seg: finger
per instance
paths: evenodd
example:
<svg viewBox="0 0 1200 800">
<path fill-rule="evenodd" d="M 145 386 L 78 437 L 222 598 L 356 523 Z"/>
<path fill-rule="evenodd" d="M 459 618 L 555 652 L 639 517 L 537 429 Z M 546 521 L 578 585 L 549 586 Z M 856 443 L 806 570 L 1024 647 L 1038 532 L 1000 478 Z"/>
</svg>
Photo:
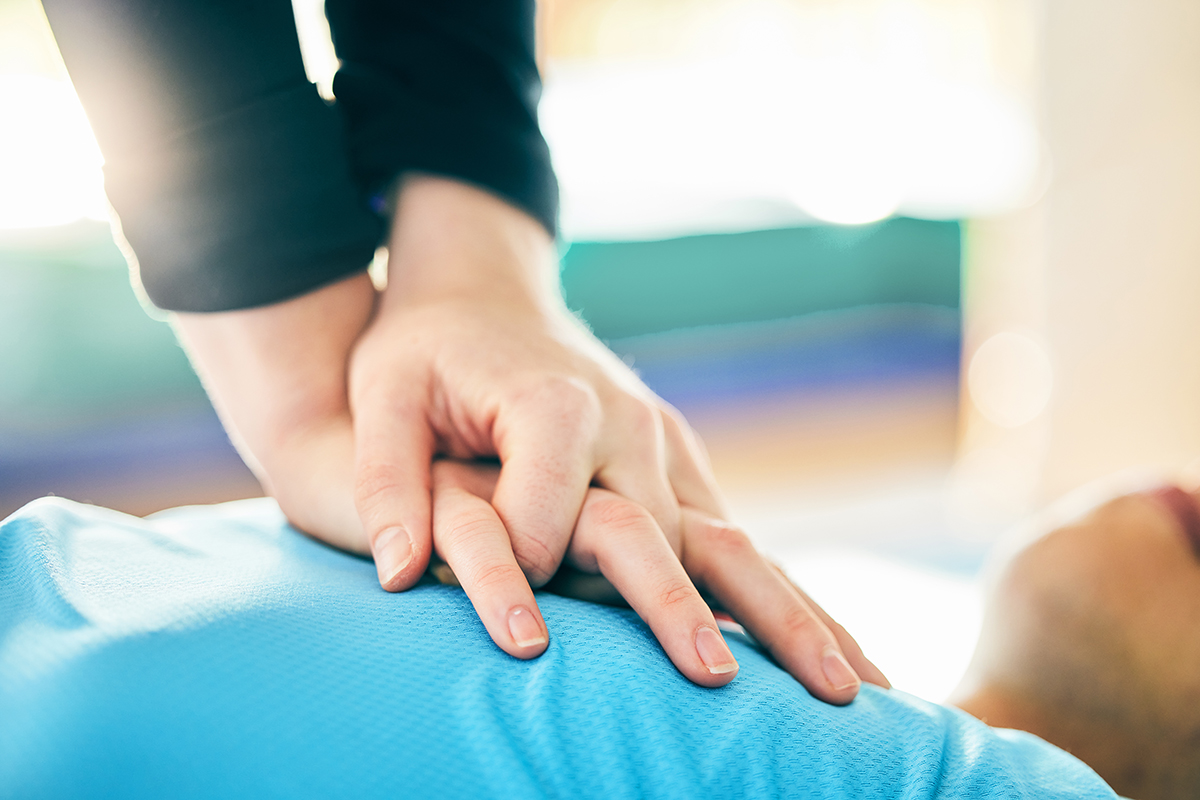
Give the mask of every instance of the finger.
<svg viewBox="0 0 1200 800">
<path fill-rule="evenodd" d="M 713 475 L 707 453 L 700 439 L 677 410 L 663 403 L 662 415 L 667 461 L 667 470 L 671 485 L 680 505 L 694 507 L 718 519 L 727 519 L 729 515 L 726 503 Z"/>
<path fill-rule="evenodd" d="M 441 459 L 434 462 L 432 469 L 434 485 L 437 485 L 439 473 L 443 470 L 453 469 L 453 485 L 489 503 L 494 491 L 499 471 L 498 465 L 476 460 Z M 426 571 L 443 584 L 461 589 L 461 585 L 450 566 L 437 553 L 435 533 L 435 545 Z"/>
<path fill-rule="evenodd" d="M 515 557 L 533 587 L 541 586 L 555 573 L 564 556 L 594 472 L 594 445 L 598 431 L 599 405 L 594 393 L 574 381 L 561 381 L 529 394 L 521 404 L 496 421 L 494 438 L 502 466 L 491 502 L 508 532 Z"/>
<path fill-rule="evenodd" d="M 571 560 L 584 571 L 598 571 L 610 581 L 650 628 L 677 669 L 691 681 L 705 687 L 724 686 L 735 677 L 738 665 L 719 631 L 712 613 L 695 588 L 649 512 L 628 499 L 608 490 L 594 489 L 588 493 L 571 546 Z"/>
<path fill-rule="evenodd" d="M 668 477 L 666 447 L 662 414 L 656 407 L 637 399 L 632 399 L 624 407 L 613 425 L 614 435 L 607 448 L 614 455 L 609 458 L 601 457 L 604 462 L 595 477 L 595 483 L 633 501 L 650 512 L 678 557 L 680 542 L 680 515 L 679 503 Z"/>
<path fill-rule="evenodd" d="M 820 616 L 776 569 L 759 554 L 745 534 L 739 528 L 689 509 L 684 509 L 685 538 L 684 566 L 689 574 L 767 649 L 777 661 L 813 695 L 832 704 L 848 704 L 858 693 L 860 681 L 833 633 Z"/>
<path fill-rule="evenodd" d="M 892 685 L 883 672 L 871 661 L 866 657 L 857 641 L 818 604 L 802 589 L 794 583 L 778 565 L 767 561 L 775 570 L 808 604 L 834 635 L 855 672 L 865 681 L 881 687 L 891 689 Z"/>
<path fill-rule="evenodd" d="M 389 591 L 401 591 L 414 585 L 425 571 L 431 550 L 431 525 L 430 470 L 435 438 L 427 418 L 427 392 L 419 391 L 419 385 L 394 380 L 386 385 L 375 384 L 370 391 L 358 393 L 354 407 L 354 425 L 356 436 L 355 503 L 374 557 L 381 586 Z"/>
<path fill-rule="evenodd" d="M 493 494 L 499 471 L 498 467 L 486 462 L 471 460 L 442 459 L 434 462 L 432 468 L 435 486 L 440 470 L 449 469 L 445 464 L 454 464 L 453 473 L 454 485 L 489 503 Z M 461 585 L 450 566 L 438 555 L 435 536 L 435 546 L 426 571 L 443 584 L 461 588 Z"/>
<path fill-rule="evenodd" d="M 547 630 L 531 589 L 511 550 L 508 533 L 490 504 L 464 486 L 464 477 L 471 467 L 451 462 L 439 462 L 434 466 L 433 523 L 433 539 L 438 555 L 444 560 L 467 595 L 492 639 L 502 650 L 515 657 L 527 659 L 542 654 L 548 643 Z"/>
<path fill-rule="evenodd" d="M 584 572 L 569 564 L 563 563 L 543 588 L 562 596 L 626 608 L 630 606 L 606 578 L 599 574 Z M 498 468 L 478 461 L 462 464 L 455 474 L 456 484 L 486 501 L 491 502 L 495 489 L 499 472 Z M 452 571 L 435 554 L 431 559 L 430 571 L 443 583 L 459 585 Z M 435 473 L 438 467 L 442 462 L 436 462 Z"/>
</svg>

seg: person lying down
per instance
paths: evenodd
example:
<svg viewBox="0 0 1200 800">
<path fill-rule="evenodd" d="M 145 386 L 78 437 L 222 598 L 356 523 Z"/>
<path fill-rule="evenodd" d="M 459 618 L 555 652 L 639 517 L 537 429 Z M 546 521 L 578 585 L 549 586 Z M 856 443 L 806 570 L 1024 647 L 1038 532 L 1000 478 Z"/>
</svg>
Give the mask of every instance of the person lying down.
<svg viewBox="0 0 1200 800">
<path fill-rule="evenodd" d="M 0 796 L 11 797 L 502 797 L 1113 798 L 1112 790 L 1083 762 L 1031 733 L 989 727 L 967 713 L 865 683 L 855 701 L 839 708 L 814 698 L 748 640 L 728 636 L 741 671 L 725 688 L 705 689 L 684 679 L 634 612 L 543 593 L 537 598 L 552 634 L 546 653 L 532 662 L 511 658 L 494 645 L 461 590 L 429 581 L 400 596 L 380 591 L 371 563 L 328 548 L 290 529 L 272 500 L 173 510 L 144 520 L 52 497 L 33 502 L 0 525 Z M 1146 797 L 1196 797 L 1197 670 L 1200 627 L 1193 624 L 1200 599 L 1200 567 L 1165 500 L 1141 497 L 1118 501 L 1026 548 L 998 584 L 978 656 L 957 703 L 996 724 L 1028 728 L 1087 757 L 1124 791 L 1148 790 Z M 1087 608 L 1101 598 L 1102 643 L 1093 651 Z M 1120 709 L 1142 709 L 1139 726 L 1125 726 Z M 1163 614 L 1168 622 L 1143 637 L 1141 627 Z M 1143 757 L 1140 769 L 1127 770 L 1120 756 Z"/>
<path fill-rule="evenodd" d="M 1122 795 L 1143 800 L 1195 800 L 1200 797 L 1200 494 L 1169 487 L 1123 495 L 1077 515 L 1070 499 L 1029 526 L 1013 556 L 999 559 L 977 648 L 965 677 L 951 701 L 991 724 L 1028 730 L 1066 749 L 1091 765 Z"/>
</svg>

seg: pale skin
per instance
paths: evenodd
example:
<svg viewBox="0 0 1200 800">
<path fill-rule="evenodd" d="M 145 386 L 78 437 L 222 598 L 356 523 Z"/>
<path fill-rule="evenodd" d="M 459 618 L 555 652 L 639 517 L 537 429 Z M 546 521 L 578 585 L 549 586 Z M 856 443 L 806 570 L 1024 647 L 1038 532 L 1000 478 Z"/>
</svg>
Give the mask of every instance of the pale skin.
<svg viewBox="0 0 1200 800">
<path fill-rule="evenodd" d="M 1076 518 L 1050 525 L 1003 568 L 989 601 L 983 630 L 970 668 L 952 703 L 992 725 L 1028 730 L 1069 751 L 1091 766 L 1122 795 L 1143 799 L 1195 797 L 1200 781 L 1200 584 L 1200 544 L 1190 540 L 1187 524 L 1157 490 L 1119 496 Z M 1200 512 L 1200 491 L 1188 498 Z"/>
<path fill-rule="evenodd" d="M 536 220 L 482 190 L 442 178 L 410 175 L 396 192 L 387 289 L 378 293 L 363 273 L 294 299 L 262 308 L 212 314 L 176 314 L 173 322 L 239 451 L 296 527 L 341 549 L 373 555 L 382 587 L 401 592 L 421 579 L 434 553 L 450 565 L 496 644 L 514 657 L 533 658 L 545 650 L 549 635 L 533 594 L 563 563 L 608 578 L 649 625 L 680 672 L 701 686 L 718 687 L 735 678 L 737 666 L 698 587 L 745 625 L 812 694 L 830 703 L 849 703 L 863 680 L 888 685 L 850 636 L 754 549 L 745 534 L 731 525 L 700 441 L 677 412 L 651 392 L 566 309 L 559 291 L 554 243 Z M 498 459 L 498 470 L 436 459 Z"/>
</svg>

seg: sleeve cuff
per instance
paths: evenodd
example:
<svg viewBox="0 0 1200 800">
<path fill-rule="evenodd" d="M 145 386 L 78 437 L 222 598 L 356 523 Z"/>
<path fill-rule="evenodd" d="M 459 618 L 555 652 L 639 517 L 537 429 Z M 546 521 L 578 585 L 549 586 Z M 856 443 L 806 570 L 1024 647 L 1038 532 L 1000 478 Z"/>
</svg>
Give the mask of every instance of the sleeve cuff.
<svg viewBox="0 0 1200 800">
<path fill-rule="evenodd" d="M 150 153 L 124 154 L 105 165 L 106 189 L 124 235 L 137 256 L 136 271 L 149 298 L 160 309 L 189 312 L 223 311 L 269 304 L 297 296 L 366 268 L 384 231 L 384 222 L 373 214 L 351 175 L 340 113 L 321 99 L 312 85 L 305 83 L 278 92 L 187 131 Z"/>
<path fill-rule="evenodd" d="M 498 114 L 498 109 L 481 109 L 471 104 L 434 103 L 381 71 L 345 62 L 335 78 L 334 90 L 351 123 L 350 157 L 360 184 L 375 193 L 382 190 L 404 171 L 421 171 L 452 177 L 488 189 L 536 218 L 553 237 L 557 234 L 558 187 L 551 163 L 549 150 L 534 118 L 526 116 L 525 107 Z"/>
</svg>

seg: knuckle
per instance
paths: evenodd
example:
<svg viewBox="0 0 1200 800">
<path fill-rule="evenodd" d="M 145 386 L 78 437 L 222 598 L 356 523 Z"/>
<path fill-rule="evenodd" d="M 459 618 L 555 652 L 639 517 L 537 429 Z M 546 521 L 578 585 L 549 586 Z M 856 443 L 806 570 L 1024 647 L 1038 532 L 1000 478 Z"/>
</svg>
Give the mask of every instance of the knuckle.
<svg viewBox="0 0 1200 800">
<path fill-rule="evenodd" d="M 660 412 L 649 404 L 637 398 L 630 398 L 620 411 L 622 427 L 636 438 L 645 441 L 653 441 L 657 439 L 662 423 Z"/>
<path fill-rule="evenodd" d="M 601 405 L 599 398 L 595 390 L 581 378 L 563 375 L 551 375 L 542 378 L 538 386 L 531 394 L 545 407 L 554 409 L 561 413 L 580 418 L 598 415 Z"/>
<path fill-rule="evenodd" d="M 558 569 L 560 560 L 545 543 L 538 539 L 532 538 L 526 538 L 518 542 L 513 542 L 513 551 L 517 564 L 532 587 L 539 587 L 548 582 Z"/>
<path fill-rule="evenodd" d="M 581 378 L 562 375 L 541 376 L 532 386 L 528 386 L 514 398 L 515 405 L 530 422 L 545 430 L 551 431 L 567 450 L 577 449 L 594 440 L 599 430 L 603 416 L 603 407 L 597 392 Z"/>
<path fill-rule="evenodd" d="M 664 403 L 659 410 L 663 421 L 664 429 L 675 433 L 682 437 L 688 437 L 696 435 L 690 425 L 686 420 L 682 413 L 672 406 Z"/>
<path fill-rule="evenodd" d="M 394 469 L 387 465 L 373 463 L 361 465 L 356 471 L 354 486 L 355 498 L 360 507 L 372 507 L 376 505 L 388 494 L 396 489 L 398 482 Z"/>
<path fill-rule="evenodd" d="M 800 604 L 789 604 L 789 608 L 784 613 L 781 622 L 781 629 L 789 639 L 801 641 L 818 636 L 825 638 L 819 622 L 809 609 Z"/>
<path fill-rule="evenodd" d="M 524 581 L 524 576 L 522 572 L 514 563 L 501 561 L 485 561 L 476 565 L 470 570 L 469 579 L 475 588 L 485 591 L 492 588 L 511 584 L 517 581 Z"/>
<path fill-rule="evenodd" d="M 654 529 L 655 523 L 650 512 L 638 504 L 617 495 L 609 493 L 587 505 L 587 512 L 596 526 L 605 529 L 608 537 L 624 537 L 644 534 L 648 530 Z"/>
<path fill-rule="evenodd" d="M 694 571 L 706 582 L 716 571 L 725 570 L 736 564 L 746 564 L 748 559 L 757 555 L 757 550 L 747 535 L 738 527 L 720 520 L 692 514 L 685 516 L 685 537 L 689 541 L 684 550 L 689 571 Z"/>
<path fill-rule="evenodd" d="M 489 537 L 495 534 L 495 523 L 484 513 L 472 511 L 461 514 L 445 527 L 443 534 L 447 550 L 473 552 L 480 550 Z"/>
<path fill-rule="evenodd" d="M 707 448 L 702 438 L 678 410 L 668 405 L 661 412 L 665 432 L 669 440 L 684 451 L 696 462 L 698 467 L 705 470 L 709 469 L 708 462 Z"/>
<path fill-rule="evenodd" d="M 737 526 L 718 520 L 710 519 L 703 522 L 700 529 L 701 537 L 707 547 L 727 558 L 732 557 L 742 556 L 749 552 L 754 552 L 755 548 L 747 535 Z"/>
<path fill-rule="evenodd" d="M 654 595 L 660 607 L 664 609 L 678 608 L 686 605 L 699 596 L 692 584 L 685 579 L 673 578 L 663 582 L 655 587 Z"/>
</svg>

